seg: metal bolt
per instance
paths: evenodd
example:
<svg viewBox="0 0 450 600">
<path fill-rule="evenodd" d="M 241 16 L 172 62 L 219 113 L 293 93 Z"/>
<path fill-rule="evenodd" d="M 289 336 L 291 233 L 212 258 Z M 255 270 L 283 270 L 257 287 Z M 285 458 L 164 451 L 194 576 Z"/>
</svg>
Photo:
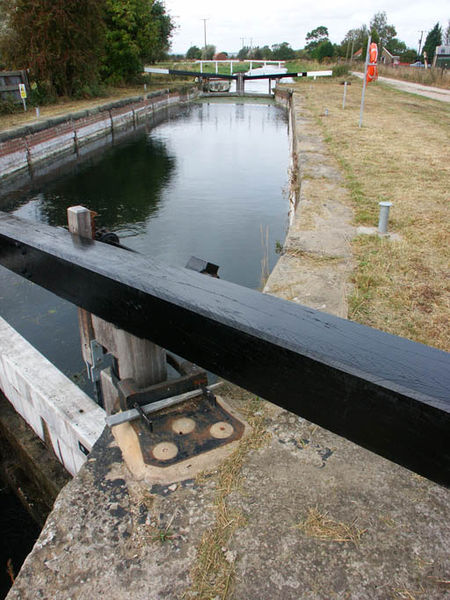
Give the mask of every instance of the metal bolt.
<svg viewBox="0 0 450 600">
<path fill-rule="evenodd" d="M 211 436 L 217 439 L 224 439 L 233 435 L 234 429 L 231 424 L 221 421 L 222 422 L 217 422 L 210 427 L 210 432 Z"/>
<path fill-rule="evenodd" d="M 387 230 L 389 214 L 390 207 L 392 206 L 392 203 L 387 201 L 379 202 L 380 210 L 379 215 L 378 232 L 381 234 L 387 234 Z"/>
<path fill-rule="evenodd" d="M 176 419 L 172 422 L 172 430 L 176 433 L 181 435 L 190 433 L 196 428 L 195 422 L 193 419 L 185 417 L 181 417 Z"/>
<path fill-rule="evenodd" d="M 170 442 L 161 442 L 152 449 L 152 453 L 154 457 L 158 460 L 163 461 L 169 460 L 175 457 L 178 453 L 178 449 L 176 445 Z"/>
</svg>

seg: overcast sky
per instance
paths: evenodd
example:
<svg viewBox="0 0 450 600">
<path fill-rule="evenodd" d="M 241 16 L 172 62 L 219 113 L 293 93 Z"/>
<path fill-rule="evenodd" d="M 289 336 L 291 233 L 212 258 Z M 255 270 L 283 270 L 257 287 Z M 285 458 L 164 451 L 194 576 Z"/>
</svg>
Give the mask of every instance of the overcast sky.
<svg viewBox="0 0 450 600">
<path fill-rule="evenodd" d="M 305 44 L 305 34 L 321 24 L 328 28 L 331 42 L 340 43 L 348 30 L 369 23 L 371 18 L 376 12 L 383 11 L 387 13 L 388 23 L 396 27 L 398 37 L 411 47 L 417 48 L 421 30 L 425 30 L 423 42 L 427 33 L 438 21 L 445 30 L 450 18 L 450 6 L 448 0 L 397 0 L 394 5 L 384 0 L 377 2 L 370 0 L 343 0 L 339 1 L 323 0 L 319 2 L 300 0 L 276 0 L 269 2 L 250 0 L 208 0 L 165 0 L 166 8 L 177 24 L 177 29 L 173 37 L 171 52 L 184 54 L 191 45 L 202 47 L 204 42 L 203 18 L 209 19 L 206 23 L 207 43 L 215 45 L 218 51 L 237 51 L 242 47 L 242 37 L 245 45 L 262 46 L 286 41 L 295 49 L 303 48 Z"/>
</svg>

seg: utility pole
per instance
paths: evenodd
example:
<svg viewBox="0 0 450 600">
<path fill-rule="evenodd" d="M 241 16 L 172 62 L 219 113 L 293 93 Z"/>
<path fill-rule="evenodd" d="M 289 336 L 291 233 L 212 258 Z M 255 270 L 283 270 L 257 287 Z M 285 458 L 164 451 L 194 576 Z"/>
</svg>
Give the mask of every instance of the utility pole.
<svg viewBox="0 0 450 600">
<path fill-rule="evenodd" d="M 206 21 L 210 19 L 204 18 L 203 19 L 199 19 L 203 21 L 204 25 L 204 43 L 205 53 L 206 51 L 207 40 L 206 35 Z"/>
<path fill-rule="evenodd" d="M 240 40 L 241 38 L 241 48 L 244 48 L 245 44 L 245 38 L 241 37 Z"/>
<path fill-rule="evenodd" d="M 424 32 L 422 29 L 419 33 L 421 34 L 419 41 L 418 57 L 420 57 L 421 53 L 421 49 L 423 36 Z"/>
</svg>

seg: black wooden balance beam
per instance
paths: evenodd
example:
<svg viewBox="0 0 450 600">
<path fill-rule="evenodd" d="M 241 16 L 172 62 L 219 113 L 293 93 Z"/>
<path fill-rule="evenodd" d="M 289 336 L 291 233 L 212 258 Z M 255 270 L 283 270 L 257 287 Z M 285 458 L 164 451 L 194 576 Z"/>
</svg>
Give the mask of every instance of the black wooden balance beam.
<svg viewBox="0 0 450 600">
<path fill-rule="evenodd" d="M 450 485 L 450 354 L 427 346 L 221 280 L 207 277 L 187 269 L 167 267 L 133 253 L 98 242 L 79 238 L 63 230 L 0 213 L 0 264 L 69 301 L 136 335 L 150 340 L 282 407 L 441 484 Z"/>
<path fill-rule="evenodd" d="M 274 79 L 279 79 L 291 77 L 309 77 L 332 76 L 332 70 L 326 71 L 296 72 L 286 73 L 275 73 L 256 75 L 249 75 L 245 73 L 224 74 L 205 72 L 200 72 L 185 70 L 163 69 L 159 68 L 145 67 L 145 73 L 163 74 L 203 78 L 237 80 L 240 76 L 245 80 Z"/>
</svg>

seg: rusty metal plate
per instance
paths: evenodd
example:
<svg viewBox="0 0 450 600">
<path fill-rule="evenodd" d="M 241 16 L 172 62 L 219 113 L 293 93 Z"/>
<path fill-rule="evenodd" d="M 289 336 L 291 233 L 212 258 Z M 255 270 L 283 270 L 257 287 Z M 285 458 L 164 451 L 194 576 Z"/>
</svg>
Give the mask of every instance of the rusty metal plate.
<svg viewBox="0 0 450 600">
<path fill-rule="evenodd" d="M 167 467 L 188 459 L 223 446 L 241 438 L 244 432 L 244 424 L 224 409 L 218 402 L 201 396 L 183 404 L 172 407 L 163 412 L 151 415 L 153 431 L 141 421 L 135 421 L 131 424 L 138 437 L 145 464 L 161 467 Z"/>
</svg>

